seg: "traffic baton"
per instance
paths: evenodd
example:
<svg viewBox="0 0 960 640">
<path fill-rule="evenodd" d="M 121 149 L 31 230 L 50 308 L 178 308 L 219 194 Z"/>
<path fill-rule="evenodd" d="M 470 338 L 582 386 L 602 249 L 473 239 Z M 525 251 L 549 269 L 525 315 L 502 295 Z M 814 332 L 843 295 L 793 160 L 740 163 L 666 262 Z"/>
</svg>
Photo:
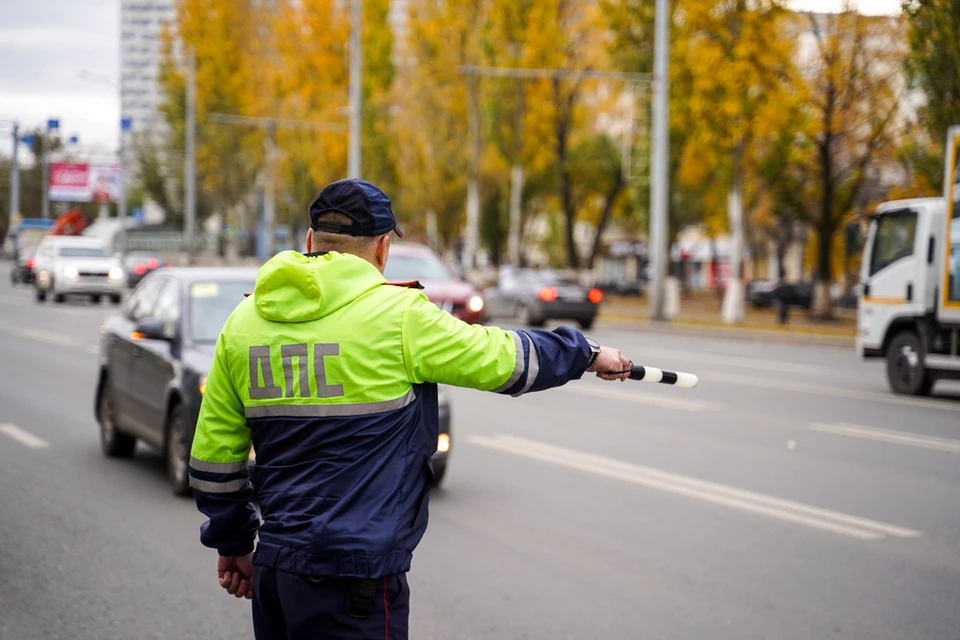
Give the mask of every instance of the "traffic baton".
<svg viewBox="0 0 960 640">
<path fill-rule="evenodd" d="M 689 373 L 679 372 L 664 370 L 648 366 L 638 365 L 631 362 L 630 369 L 629 379 L 647 382 L 666 384 L 686 388 L 693 388 L 697 387 L 699 381 L 696 375 Z"/>
</svg>

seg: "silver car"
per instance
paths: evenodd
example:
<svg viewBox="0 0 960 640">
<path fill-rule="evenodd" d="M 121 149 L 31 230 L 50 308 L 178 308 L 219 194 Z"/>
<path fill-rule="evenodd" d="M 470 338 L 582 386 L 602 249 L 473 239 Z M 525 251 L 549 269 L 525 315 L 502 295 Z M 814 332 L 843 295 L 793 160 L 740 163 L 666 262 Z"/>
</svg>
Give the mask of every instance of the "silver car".
<svg viewBox="0 0 960 640">
<path fill-rule="evenodd" d="M 42 303 L 50 295 L 56 303 L 63 302 L 67 295 L 87 295 L 96 304 L 104 296 L 108 296 L 113 304 L 119 304 L 124 288 L 124 273 L 117 259 L 109 256 L 101 240 L 80 236 L 51 236 L 44 239 L 37 248 L 34 265 L 36 300 Z"/>
</svg>

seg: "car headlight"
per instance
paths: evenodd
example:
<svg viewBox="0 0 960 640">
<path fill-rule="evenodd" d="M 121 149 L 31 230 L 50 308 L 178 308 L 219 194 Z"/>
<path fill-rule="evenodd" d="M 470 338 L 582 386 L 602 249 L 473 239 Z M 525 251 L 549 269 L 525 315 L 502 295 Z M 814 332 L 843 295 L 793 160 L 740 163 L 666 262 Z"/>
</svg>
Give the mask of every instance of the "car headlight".
<svg viewBox="0 0 960 640">
<path fill-rule="evenodd" d="M 108 273 L 108 278 L 113 281 L 120 280 L 123 276 L 123 272 L 121 268 L 117 266 L 113 266 L 115 267 L 111 267 Z"/>
<path fill-rule="evenodd" d="M 72 279 L 78 277 L 78 271 L 76 267 L 71 265 L 63 267 L 63 274 L 65 278 Z"/>
<path fill-rule="evenodd" d="M 200 381 L 199 390 L 202 396 L 203 394 L 204 396 L 206 386 L 207 378 L 205 375 Z"/>
<path fill-rule="evenodd" d="M 482 310 L 484 305 L 483 299 L 479 296 L 473 296 L 468 300 L 467 304 L 467 308 L 472 312 L 478 312 Z"/>
</svg>

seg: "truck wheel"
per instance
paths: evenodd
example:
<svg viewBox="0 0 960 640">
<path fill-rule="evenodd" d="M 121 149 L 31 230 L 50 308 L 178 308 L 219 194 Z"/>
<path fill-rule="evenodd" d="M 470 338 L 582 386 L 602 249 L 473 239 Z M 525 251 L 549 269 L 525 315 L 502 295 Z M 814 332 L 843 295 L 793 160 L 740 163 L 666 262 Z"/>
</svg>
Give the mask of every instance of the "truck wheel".
<svg viewBox="0 0 960 640">
<path fill-rule="evenodd" d="M 886 357 L 888 382 L 893 393 L 911 395 L 929 395 L 935 381 L 930 372 L 925 368 L 923 352 L 918 335 L 912 331 L 904 331 L 895 336 L 888 349 Z"/>
</svg>

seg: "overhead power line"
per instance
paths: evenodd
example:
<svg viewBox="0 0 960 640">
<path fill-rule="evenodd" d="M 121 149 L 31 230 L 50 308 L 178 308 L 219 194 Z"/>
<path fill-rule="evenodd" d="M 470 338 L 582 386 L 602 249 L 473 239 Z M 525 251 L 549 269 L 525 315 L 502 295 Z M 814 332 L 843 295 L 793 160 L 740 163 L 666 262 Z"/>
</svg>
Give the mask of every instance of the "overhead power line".
<svg viewBox="0 0 960 640">
<path fill-rule="evenodd" d="M 584 70 L 537 68 L 491 67 L 487 66 L 462 65 L 457 67 L 459 72 L 465 75 L 474 75 L 492 77 L 526 78 L 598 79 L 640 82 L 652 82 L 653 74 L 636 72 L 616 72 Z"/>
<path fill-rule="evenodd" d="M 237 114 L 212 113 L 208 116 L 211 121 L 223 124 L 284 128 L 300 128 L 336 132 L 347 132 L 347 125 L 341 123 L 269 117 L 259 117 L 245 116 Z"/>
</svg>

